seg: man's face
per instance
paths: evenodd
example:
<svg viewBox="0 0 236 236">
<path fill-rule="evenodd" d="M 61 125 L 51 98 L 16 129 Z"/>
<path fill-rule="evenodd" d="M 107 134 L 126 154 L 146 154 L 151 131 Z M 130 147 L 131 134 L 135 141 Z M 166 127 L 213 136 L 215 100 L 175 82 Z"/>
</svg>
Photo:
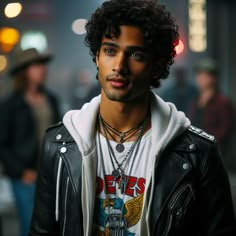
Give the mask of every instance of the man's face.
<svg viewBox="0 0 236 236">
<path fill-rule="evenodd" d="M 109 100 L 121 102 L 132 102 L 141 99 L 148 94 L 150 87 L 150 82 L 152 75 L 153 67 L 153 63 L 151 60 L 151 56 L 145 51 L 144 44 L 144 39 L 143 32 L 138 27 L 130 26 L 120 26 L 121 34 L 117 38 L 113 36 L 110 40 L 104 36 L 102 39 L 101 47 L 96 58 L 96 62 L 98 69 L 98 77 L 102 90 L 102 95 L 106 95 Z"/>
</svg>

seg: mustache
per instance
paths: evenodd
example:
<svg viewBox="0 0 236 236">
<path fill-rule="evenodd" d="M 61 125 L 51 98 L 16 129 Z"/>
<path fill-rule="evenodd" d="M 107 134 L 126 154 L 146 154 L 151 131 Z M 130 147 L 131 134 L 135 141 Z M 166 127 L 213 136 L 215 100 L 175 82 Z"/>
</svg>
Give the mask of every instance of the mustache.
<svg viewBox="0 0 236 236">
<path fill-rule="evenodd" d="M 110 73 L 112 74 L 107 75 L 106 80 L 110 81 L 111 80 L 115 80 L 113 79 L 118 80 L 126 80 L 128 79 L 119 73 L 117 72 L 113 72 L 115 73 Z"/>
</svg>

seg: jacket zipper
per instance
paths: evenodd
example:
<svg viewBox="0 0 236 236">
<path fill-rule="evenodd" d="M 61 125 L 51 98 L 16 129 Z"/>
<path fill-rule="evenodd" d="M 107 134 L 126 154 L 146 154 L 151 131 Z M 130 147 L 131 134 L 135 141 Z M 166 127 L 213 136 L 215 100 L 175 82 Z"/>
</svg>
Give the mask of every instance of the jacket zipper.
<svg viewBox="0 0 236 236">
<path fill-rule="evenodd" d="M 66 190 L 65 198 L 64 207 L 65 211 L 64 209 L 65 213 L 63 227 L 63 236 L 65 235 L 66 222 L 67 218 L 67 203 L 68 189 L 69 181 L 69 177 L 67 177 Z"/>
<path fill-rule="evenodd" d="M 189 186 L 190 185 L 184 185 L 179 191 L 176 195 L 175 197 L 170 204 L 170 209 L 172 210 L 179 198 L 182 194 Z"/>
<path fill-rule="evenodd" d="M 188 184 L 188 185 L 183 186 L 179 191 L 171 202 L 170 205 L 170 209 L 168 225 L 167 225 L 165 233 L 164 232 L 163 236 L 168 236 L 169 232 L 170 232 L 173 221 L 173 213 L 172 211 L 176 203 L 182 194 L 183 193 L 184 193 L 187 188 L 191 188 L 190 189 L 193 194 L 193 191 L 191 185 Z"/>
<path fill-rule="evenodd" d="M 60 188 L 60 181 L 61 175 L 62 163 L 62 159 L 60 156 L 58 167 L 57 173 L 56 188 L 56 198 L 55 215 L 56 221 L 59 221 L 59 200 L 60 192 L 59 194 Z"/>
<path fill-rule="evenodd" d="M 163 236 L 168 236 L 169 232 L 170 232 L 173 220 L 173 216 L 171 210 L 170 213 L 168 224 L 166 228 L 165 233 L 164 232 Z"/>
</svg>

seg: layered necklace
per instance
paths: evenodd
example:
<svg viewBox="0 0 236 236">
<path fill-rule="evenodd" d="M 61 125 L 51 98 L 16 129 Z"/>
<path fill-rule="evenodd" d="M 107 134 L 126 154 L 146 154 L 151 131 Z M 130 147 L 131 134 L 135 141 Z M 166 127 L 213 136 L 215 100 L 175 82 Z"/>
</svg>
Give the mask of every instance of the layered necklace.
<svg viewBox="0 0 236 236">
<path fill-rule="evenodd" d="M 116 209 L 116 211 L 112 211 L 111 207 L 109 207 L 106 219 L 105 220 L 105 228 L 109 228 L 109 235 L 114 236 L 120 236 L 127 235 L 128 231 L 127 226 L 128 228 L 127 221 L 124 215 L 124 206 L 125 208 L 124 198 L 127 186 L 128 186 L 129 178 L 132 172 L 132 168 L 138 152 L 140 143 L 147 126 L 149 115 L 139 124 L 135 127 L 127 131 L 122 132 L 114 128 L 103 119 L 100 112 L 98 116 L 97 128 L 103 131 L 104 136 L 106 141 L 109 154 L 108 157 L 111 161 L 112 165 L 112 175 L 115 181 L 117 181 L 120 192 L 123 196 L 123 203 L 121 209 Z M 122 153 L 125 149 L 124 142 L 132 139 L 133 140 L 122 160 L 119 162 L 115 154 L 115 148 L 122 156 Z M 101 157 L 101 163 L 104 172 L 105 170 L 105 165 L 102 151 L 102 147 L 100 138 L 100 134 L 98 134 L 98 143 Z M 116 142 L 117 138 L 120 142 L 113 147 L 109 139 L 110 137 Z M 130 168 L 129 171 L 125 169 L 129 163 Z M 106 195 L 109 200 L 111 197 Z M 131 160 L 131 155 L 133 157 Z"/>
<path fill-rule="evenodd" d="M 113 168 L 112 175 L 116 181 L 120 176 L 119 187 L 119 188 L 122 194 L 126 191 L 126 188 L 128 183 L 128 179 L 124 172 L 127 163 L 129 158 L 131 157 L 133 152 L 136 146 L 136 151 L 137 153 L 138 149 L 142 137 L 148 122 L 148 116 L 141 122 L 135 127 L 129 130 L 124 132 L 118 131 L 118 130 L 114 128 L 104 120 L 100 114 L 99 115 L 99 120 L 101 127 L 103 130 L 105 138 L 107 143 L 109 154 Z M 123 152 L 125 148 L 123 142 L 135 136 L 137 137 L 134 139 L 132 144 L 126 154 L 123 160 L 119 163 L 116 157 L 113 149 L 109 140 L 108 135 L 115 141 L 116 141 L 115 136 L 118 136 L 119 142 L 115 147 L 118 152 Z"/>
<path fill-rule="evenodd" d="M 100 114 L 100 118 L 101 122 L 105 135 L 107 134 L 105 133 L 109 134 L 111 138 L 115 141 L 116 141 L 115 136 L 118 137 L 119 143 L 117 143 L 116 148 L 116 149 L 119 153 L 123 152 L 125 148 L 123 143 L 127 140 L 131 138 L 141 131 L 142 128 L 144 123 L 145 119 L 136 126 L 126 131 L 122 132 L 118 130 L 113 127 L 102 118 Z"/>
</svg>

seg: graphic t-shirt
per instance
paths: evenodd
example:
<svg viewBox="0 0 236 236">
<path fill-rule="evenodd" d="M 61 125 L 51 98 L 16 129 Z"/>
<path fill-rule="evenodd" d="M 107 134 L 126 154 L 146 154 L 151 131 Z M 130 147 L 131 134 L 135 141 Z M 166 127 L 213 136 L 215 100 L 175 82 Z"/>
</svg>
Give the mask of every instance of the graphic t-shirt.
<svg viewBox="0 0 236 236">
<path fill-rule="evenodd" d="M 125 177 L 127 181 L 126 188 L 122 194 L 122 184 L 121 177 L 115 178 L 112 174 L 113 170 L 117 168 L 117 164 L 113 157 L 110 156 L 106 139 L 101 134 L 97 134 L 96 138 L 97 146 L 97 156 L 98 160 L 97 163 L 96 196 L 94 218 L 94 235 L 102 235 L 107 236 L 111 235 L 124 236 L 139 236 L 140 220 L 142 211 L 144 194 L 147 174 L 151 172 L 151 164 L 152 160 L 149 160 L 151 145 L 151 129 L 142 137 L 140 144 L 136 145 L 131 155 L 123 162 L 122 167 Z M 121 164 L 134 142 L 124 142 L 125 150 L 120 153 L 115 149 L 117 143 L 113 141 L 109 141 L 118 163 Z"/>
</svg>

